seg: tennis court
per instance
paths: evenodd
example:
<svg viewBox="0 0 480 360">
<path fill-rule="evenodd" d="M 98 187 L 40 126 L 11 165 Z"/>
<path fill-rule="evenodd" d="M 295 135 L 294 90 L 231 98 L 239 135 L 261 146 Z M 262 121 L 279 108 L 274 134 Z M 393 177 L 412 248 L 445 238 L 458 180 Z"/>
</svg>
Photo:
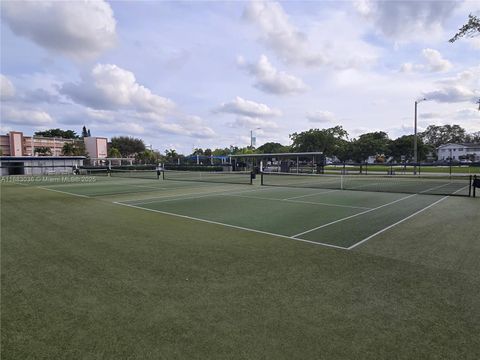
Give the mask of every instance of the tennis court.
<svg viewBox="0 0 480 360">
<path fill-rule="evenodd" d="M 220 178 L 218 174 L 165 173 L 165 179 L 155 173 L 135 171 L 62 177 L 48 176 L 30 180 L 25 176 L 2 184 L 2 293 L 4 350 L 14 358 L 46 357 L 51 358 L 97 358 L 100 351 L 107 358 L 257 358 L 263 355 L 278 359 L 317 358 L 319 353 L 330 359 L 367 358 L 478 358 L 480 319 L 476 311 L 479 307 L 479 200 L 474 197 L 409 193 L 320 188 L 317 179 L 308 188 L 296 181 L 280 186 L 261 186 L 258 176 L 250 186 L 248 173 Z M 437 182 L 430 187 L 449 188 Z M 451 193 L 463 187 L 453 186 Z"/>
<path fill-rule="evenodd" d="M 105 176 L 96 176 L 94 183 L 57 184 L 40 186 L 44 189 L 84 197 L 89 197 L 142 211 L 147 211 L 230 227 L 320 245 L 344 249 L 352 249 L 378 235 L 404 223 L 412 217 L 422 216 L 422 212 L 443 201 L 450 195 L 468 195 L 470 181 L 464 178 L 450 179 L 443 177 L 426 178 L 398 177 L 392 178 L 361 176 L 348 177 L 265 174 L 261 181 L 265 186 L 259 186 L 259 178 L 252 187 L 249 173 L 233 173 L 227 174 L 192 172 L 165 172 L 163 177 L 152 171 L 124 171 Z"/>
</svg>

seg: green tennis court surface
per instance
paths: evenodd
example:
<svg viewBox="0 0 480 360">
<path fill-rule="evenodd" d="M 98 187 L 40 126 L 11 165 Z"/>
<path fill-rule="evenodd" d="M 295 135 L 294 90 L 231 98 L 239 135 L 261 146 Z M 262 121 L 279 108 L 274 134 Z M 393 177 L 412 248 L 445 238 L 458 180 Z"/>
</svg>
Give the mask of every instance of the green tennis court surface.
<svg viewBox="0 0 480 360">
<path fill-rule="evenodd" d="M 22 182 L 2 184 L 2 350 L 10 358 L 246 358 L 406 358 L 479 358 L 480 261 L 480 204 L 477 198 L 411 193 L 400 193 L 283 186 L 259 186 L 259 178 L 254 185 L 212 182 L 201 179 L 166 180 L 151 178 L 97 175 L 92 182 L 75 181 L 63 182 L 47 178 L 35 183 Z"/>
<path fill-rule="evenodd" d="M 336 189 L 328 189 L 332 178 L 336 183 L 339 177 L 327 178 L 327 189 L 303 188 L 306 183 L 300 182 L 300 188 L 289 188 L 293 183 L 282 181 L 275 187 L 243 186 L 224 183 L 217 184 L 221 175 L 205 173 L 204 177 L 178 172 L 167 172 L 168 176 L 176 181 L 156 180 L 149 181 L 133 177 L 122 178 L 106 177 L 92 184 L 62 184 L 41 186 L 44 190 L 61 191 L 66 194 L 90 197 L 106 197 L 115 204 L 172 216 L 184 217 L 194 221 L 212 222 L 227 227 L 235 227 L 248 231 L 260 232 L 288 238 L 292 240 L 312 242 L 318 244 L 346 249 L 352 248 L 376 234 L 387 231 L 389 227 L 399 225 L 413 216 L 417 216 L 430 207 L 445 200 L 446 196 L 422 196 L 422 194 L 412 194 L 360 191 L 343 191 Z M 443 181 L 439 184 L 428 182 L 419 188 L 419 192 L 433 188 L 446 187 Z M 245 174 L 226 177 L 225 181 L 242 182 L 250 178 Z M 464 191 L 467 185 L 463 181 L 460 186 L 453 184 L 454 189 Z M 362 182 L 363 186 L 376 184 L 368 181 Z M 277 180 L 278 176 L 269 175 Z M 321 187 L 325 186 L 323 179 Z"/>
</svg>

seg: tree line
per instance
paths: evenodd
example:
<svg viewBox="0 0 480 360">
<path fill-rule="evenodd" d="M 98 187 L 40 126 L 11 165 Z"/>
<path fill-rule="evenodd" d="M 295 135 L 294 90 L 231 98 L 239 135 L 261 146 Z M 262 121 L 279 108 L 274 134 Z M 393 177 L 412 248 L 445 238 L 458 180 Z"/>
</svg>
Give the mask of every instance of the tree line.
<svg viewBox="0 0 480 360">
<path fill-rule="evenodd" d="M 414 156 L 413 151 L 414 135 L 405 135 L 391 140 L 386 132 L 380 131 L 362 134 L 355 138 L 350 139 L 347 131 L 340 126 L 323 129 L 310 129 L 306 131 L 290 134 L 291 144 L 285 145 L 275 142 L 268 142 L 256 148 L 231 146 L 230 147 L 211 149 L 196 148 L 188 155 L 179 154 L 175 149 L 167 149 L 163 154 L 156 150 L 148 149 L 142 139 L 125 136 L 113 137 L 108 144 L 108 157 L 117 158 L 134 158 L 138 161 L 144 163 L 172 162 L 190 156 L 225 156 L 243 154 L 263 153 L 308 152 L 322 152 L 326 157 L 343 162 L 351 161 L 356 162 L 363 162 L 373 155 L 378 163 L 391 159 L 396 162 L 404 161 L 411 162 Z M 425 131 L 419 133 L 417 144 L 419 161 L 425 161 L 428 157 L 435 159 L 437 146 L 448 143 L 480 142 L 480 132 L 467 133 L 465 129 L 458 125 L 429 125 Z M 81 137 L 76 135 L 75 131 L 69 130 L 53 129 L 35 133 L 36 136 L 57 137 L 63 134 L 67 138 L 79 140 L 91 134 L 84 126 Z M 71 143 L 65 143 L 62 151 L 62 155 L 87 155 L 83 141 L 75 141 Z M 51 155 L 50 148 L 36 148 L 37 153 L 45 155 Z"/>
</svg>

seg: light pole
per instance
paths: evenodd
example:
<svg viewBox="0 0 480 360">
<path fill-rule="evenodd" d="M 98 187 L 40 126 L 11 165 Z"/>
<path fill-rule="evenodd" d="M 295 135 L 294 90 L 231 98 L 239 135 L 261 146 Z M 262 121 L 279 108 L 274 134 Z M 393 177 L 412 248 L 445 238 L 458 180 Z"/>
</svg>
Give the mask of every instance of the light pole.
<svg viewBox="0 0 480 360">
<path fill-rule="evenodd" d="M 417 172 L 418 152 L 417 143 L 417 107 L 418 103 L 428 100 L 425 98 L 418 100 L 415 101 L 414 121 L 414 173 L 416 176 Z"/>
<path fill-rule="evenodd" d="M 250 130 L 250 139 L 251 141 L 250 146 L 253 151 L 254 140 L 253 133 L 254 130 L 260 130 L 261 128 L 260 127 Z"/>
</svg>

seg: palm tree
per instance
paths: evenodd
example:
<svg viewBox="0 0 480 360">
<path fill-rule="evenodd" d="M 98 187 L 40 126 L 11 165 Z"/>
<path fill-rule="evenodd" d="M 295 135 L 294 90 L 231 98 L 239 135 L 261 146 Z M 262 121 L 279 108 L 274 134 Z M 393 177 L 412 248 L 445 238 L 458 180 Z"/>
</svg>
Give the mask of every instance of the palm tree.
<svg viewBox="0 0 480 360">
<path fill-rule="evenodd" d="M 165 151 L 167 159 L 172 160 L 178 157 L 178 154 L 175 149 L 170 149 Z"/>
<path fill-rule="evenodd" d="M 75 154 L 75 148 L 73 144 L 74 143 L 65 142 L 62 148 L 62 155 L 67 156 L 71 156 Z"/>
</svg>

